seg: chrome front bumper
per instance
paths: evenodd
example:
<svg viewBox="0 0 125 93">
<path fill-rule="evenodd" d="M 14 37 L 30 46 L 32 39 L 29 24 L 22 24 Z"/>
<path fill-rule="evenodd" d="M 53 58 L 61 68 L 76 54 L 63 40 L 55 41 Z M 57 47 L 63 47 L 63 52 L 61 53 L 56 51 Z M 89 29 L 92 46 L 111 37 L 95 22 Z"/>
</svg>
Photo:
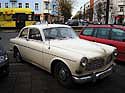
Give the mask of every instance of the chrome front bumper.
<svg viewBox="0 0 125 93">
<path fill-rule="evenodd" d="M 94 73 L 93 71 L 93 73 L 86 76 L 81 77 L 73 76 L 73 78 L 74 82 L 79 83 L 83 83 L 93 81 L 94 82 L 98 79 L 102 79 L 110 75 L 110 73 L 111 75 L 114 70 L 114 65 L 111 66 L 107 69 L 101 72 Z"/>
</svg>

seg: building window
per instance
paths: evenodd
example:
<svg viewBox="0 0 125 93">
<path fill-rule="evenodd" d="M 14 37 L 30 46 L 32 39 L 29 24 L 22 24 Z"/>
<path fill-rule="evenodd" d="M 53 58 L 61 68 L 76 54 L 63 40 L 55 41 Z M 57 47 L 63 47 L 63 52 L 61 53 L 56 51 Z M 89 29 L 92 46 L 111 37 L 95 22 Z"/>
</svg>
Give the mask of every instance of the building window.
<svg viewBox="0 0 125 93">
<path fill-rule="evenodd" d="M 55 10 L 56 5 L 53 5 L 53 13 Z"/>
<path fill-rule="evenodd" d="M 1 2 L 0 4 L 0 9 L 1 7 Z"/>
<path fill-rule="evenodd" d="M 49 3 L 47 1 L 45 4 L 45 9 L 48 10 L 49 8 Z"/>
<path fill-rule="evenodd" d="M 120 12 L 123 12 L 124 10 L 124 8 L 122 7 L 120 7 Z"/>
<path fill-rule="evenodd" d="M 39 8 L 39 4 L 37 3 L 35 3 L 35 10 L 38 10 Z"/>
<path fill-rule="evenodd" d="M 22 8 L 22 3 L 18 3 L 18 7 L 21 8 Z"/>
<path fill-rule="evenodd" d="M 25 8 L 29 8 L 29 3 L 25 3 Z"/>
<path fill-rule="evenodd" d="M 12 8 L 16 8 L 16 3 L 14 2 L 12 2 Z"/>
<path fill-rule="evenodd" d="M 8 3 L 5 3 L 5 8 L 8 8 Z"/>
</svg>

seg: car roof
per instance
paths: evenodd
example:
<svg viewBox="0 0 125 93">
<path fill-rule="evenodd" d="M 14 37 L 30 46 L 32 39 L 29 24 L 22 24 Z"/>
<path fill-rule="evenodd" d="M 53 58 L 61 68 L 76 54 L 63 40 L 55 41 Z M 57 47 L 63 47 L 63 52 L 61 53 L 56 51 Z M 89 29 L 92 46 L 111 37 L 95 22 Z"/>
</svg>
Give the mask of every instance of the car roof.
<svg viewBox="0 0 125 93">
<path fill-rule="evenodd" d="M 114 27 L 110 25 L 106 25 L 102 24 L 104 25 L 98 24 L 100 25 L 96 24 L 90 24 L 82 27 L 89 28 L 112 28 Z"/>
<path fill-rule="evenodd" d="M 125 31 L 125 26 L 119 25 L 112 25 L 108 24 L 110 25 L 100 24 L 94 24 L 96 25 L 92 24 L 90 24 L 82 27 L 87 28 L 112 28 L 121 29 Z"/>
<path fill-rule="evenodd" d="M 125 26 L 119 25 L 113 25 L 113 27 L 124 30 L 125 32 Z"/>
<path fill-rule="evenodd" d="M 59 27 L 63 27 L 72 28 L 70 26 L 61 24 L 42 24 L 38 25 L 34 25 L 26 26 L 27 27 L 33 27 L 41 29 L 52 28 Z"/>
</svg>

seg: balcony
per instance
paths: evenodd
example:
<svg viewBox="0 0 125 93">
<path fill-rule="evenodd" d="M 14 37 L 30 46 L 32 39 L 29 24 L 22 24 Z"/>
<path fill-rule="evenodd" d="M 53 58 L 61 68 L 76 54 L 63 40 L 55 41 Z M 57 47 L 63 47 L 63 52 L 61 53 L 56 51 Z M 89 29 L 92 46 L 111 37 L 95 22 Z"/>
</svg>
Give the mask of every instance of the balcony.
<svg viewBox="0 0 125 93">
<path fill-rule="evenodd" d="M 121 15 L 125 15 L 125 12 L 123 11 L 124 12 L 118 11 L 118 13 L 116 14 Z"/>
<path fill-rule="evenodd" d="M 118 6 L 124 6 L 124 2 L 118 2 Z"/>
<path fill-rule="evenodd" d="M 50 0 L 43 0 L 44 2 L 48 2 L 49 4 Z"/>
<path fill-rule="evenodd" d="M 48 14 L 50 14 L 50 10 L 45 9 L 43 12 L 43 13 Z"/>
<path fill-rule="evenodd" d="M 17 2 L 17 0 L 10 0 L 10 2 Z"/>
</svg>

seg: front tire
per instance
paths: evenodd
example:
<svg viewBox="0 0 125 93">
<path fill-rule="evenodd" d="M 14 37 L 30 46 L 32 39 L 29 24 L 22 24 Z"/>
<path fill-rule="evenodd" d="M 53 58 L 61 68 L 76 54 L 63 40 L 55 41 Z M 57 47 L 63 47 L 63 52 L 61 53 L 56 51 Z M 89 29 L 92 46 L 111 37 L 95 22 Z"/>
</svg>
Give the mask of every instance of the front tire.
<svg viewBox="0 0 125 93">
<path fill-rule="evenodd" d="M 55 77 L 61 85 L 67 88 L 70 88 L 74 86 L 71 73 L 67 66 L 63 63 L 60 62 L 56 64 L 54 68 L 54 75 Z"/>
</svg>

